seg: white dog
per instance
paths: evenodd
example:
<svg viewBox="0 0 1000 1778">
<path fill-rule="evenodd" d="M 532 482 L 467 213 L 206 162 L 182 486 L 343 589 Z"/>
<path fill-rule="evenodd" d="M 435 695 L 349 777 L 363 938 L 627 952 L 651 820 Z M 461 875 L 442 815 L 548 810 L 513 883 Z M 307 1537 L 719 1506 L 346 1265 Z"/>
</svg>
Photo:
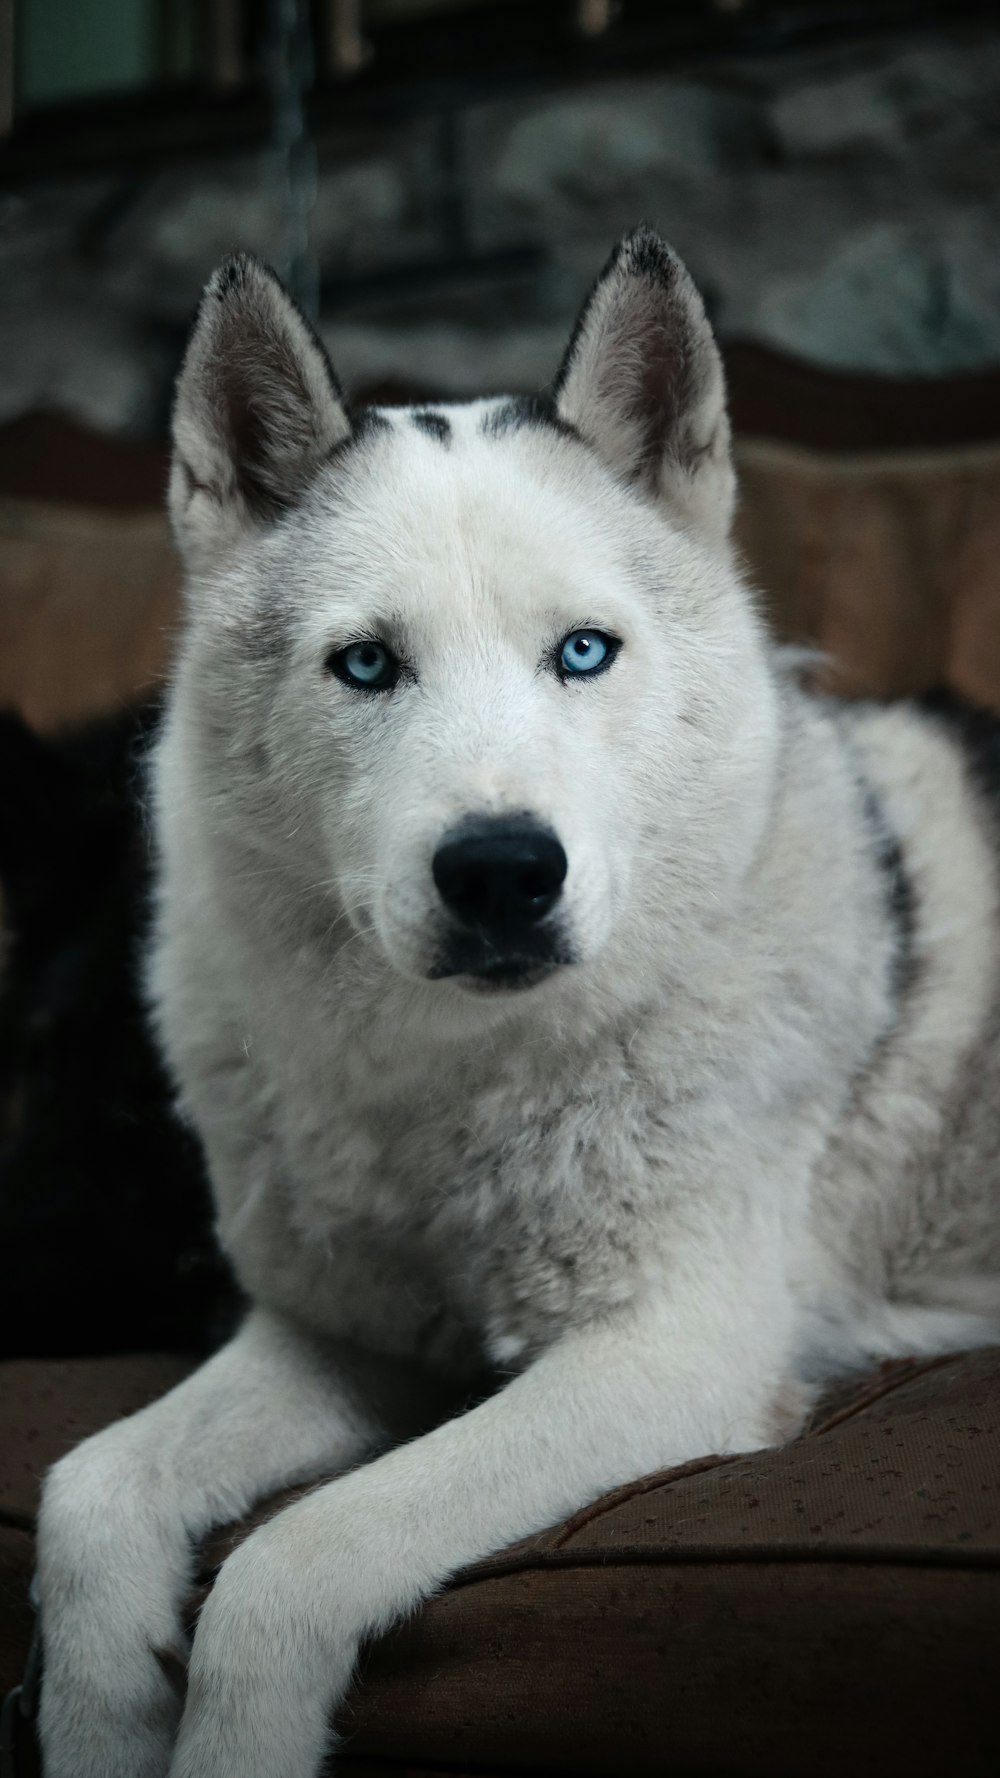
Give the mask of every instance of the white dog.
<svg viewBox="0 0 1000 1778">
<path fill-rule="evenodd" d="M 226 265 L 206 290 L 178 389 L 171 509 L 188 576 L 189 616 L 154 774 L 161 871 L 151 986 L 164 1047 L 211 1164 L 221 1237 L 253 1306 L 234 1341 L 164 1400 L 79 1447 L 48 1478 L 41 1515 L 39 1577 L 46 1668 L 41 1718 L 46 1778 L 316 1778 L 359 1648 L 467 1564 L 563 1517 L 616 1484 L 705 1453 L 760 1447 L 788 1432 L 819 1368 L 980 1342 L 1000 1335 L 998 852 L 992 814 L 957 728 L 907 709 L 843 708 L 805 696 L 769 643 L 728 541 L 734 491 L 721 364 L 690 277 L 652 233 L 623 241 L 588 299 L 550 398 L 350 415 L 320 346 L 271 273 L 245 257 Z M 345 1470 L 275 1517 L 226 1561 L 196 1629 L 183 1712 L 156 1654 L 181 1644 L 180 1612 L 202 1534 L 284 1484 Z M 494 1389 L 467 1405 L 486 1366 Z"/>
</svg>

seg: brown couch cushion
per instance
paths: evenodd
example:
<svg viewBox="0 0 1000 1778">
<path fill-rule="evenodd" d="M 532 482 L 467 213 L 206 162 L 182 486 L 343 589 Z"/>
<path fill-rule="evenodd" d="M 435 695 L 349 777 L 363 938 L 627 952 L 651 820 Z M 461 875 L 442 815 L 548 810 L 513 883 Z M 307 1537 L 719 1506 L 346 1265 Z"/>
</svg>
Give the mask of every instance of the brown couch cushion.
<svg viewBox="0 0 1000 1778">
<path fill-rule="evenodd" d="M 994 1695 L 1000 1663 L 1000 1349 L 926 1362 L 894 1364 L 827 1395 L 806 1434 L 782 1448 L 749 1457 L 711 1458 L 631 1484 L 556 1527 L 468 1571 L 413 1619 L 373 1645 L 337 1725 L 347 1739 L 345 1772 L 660 1774 L 890 1778 L 993 1777 L 1000 1750 Z M 7 1366 L 0 1520 L 19 1541 L 6 1549 L 11 1616 L 5 1658 L 17 1667 L 27 1623 L 20 1599 L 32 1555 L 25 1527 L 42 1465 L 118 1409 L 134 1408 L 178 1374 L 175 1361 L 98 1362 Z M 221 1531 L 206 1551 L 204 1583 L 243 1530 Z"/>
<path fill-rule="evenodd" d="M 58 730 L 102 715 L 149 693 L 163 677 L 179 615 L 178 571 L 164 514 L 158 510 L 116 512 L 92 507 L 0 498 L 0 707 L 14 708 L 40 730 Z"/>
<path fill-rule="evenodd" d="M 0 1524 L 32 1532 L 42 1476 L 54 1462 L 92 1433 L 156 1400 L 191 1370 L 192 1362 L 171 1355 L 139 1355 L 91 1360 L 18 1360 L 0 1364 Z"/>
<path fill-rule="evenodd" d="M 754 440 L 744 442 L 738 454 L 741 490 L 736 537 L 779 634 L 786 640 L 817 645 L 831 660 L 825 683 L 846 695 L 898 696 L 944 685 L 974 702 L 1000 709 L 1000 445 L 986 445 L 929 454 L 836 455 Z"/>
</svg>

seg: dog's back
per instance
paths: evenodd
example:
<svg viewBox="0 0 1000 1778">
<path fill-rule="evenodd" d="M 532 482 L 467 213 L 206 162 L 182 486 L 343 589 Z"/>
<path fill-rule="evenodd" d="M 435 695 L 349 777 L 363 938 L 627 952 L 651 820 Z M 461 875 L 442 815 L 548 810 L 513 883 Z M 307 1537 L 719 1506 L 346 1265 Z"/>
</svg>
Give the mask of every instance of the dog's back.
<svg viewBox="0 0 1000 1778">
<path fill-rule="evenodd" d="M 896 1018 L 858 1081 L 820 1172 L 818 1245 L 849 1284 L 844 1306 L 850 1333 L 843 1347 L 831 1346 L 830 1362 L 850 1353 L 853 1339 L 864 1356 L 888 1350 L 925 1350 L 992 1340 L 1000 1328 L 1000 1116 L 1000 975 L 998 971 L 998 919 L 1000 915 L 1000 723 L 939 693 L 908 705 L 846 707 L 837 726 L 873 789 L 867 817 L 881 831 L 886 887 L 899 936 L 895 967 Z"/>
</svg>

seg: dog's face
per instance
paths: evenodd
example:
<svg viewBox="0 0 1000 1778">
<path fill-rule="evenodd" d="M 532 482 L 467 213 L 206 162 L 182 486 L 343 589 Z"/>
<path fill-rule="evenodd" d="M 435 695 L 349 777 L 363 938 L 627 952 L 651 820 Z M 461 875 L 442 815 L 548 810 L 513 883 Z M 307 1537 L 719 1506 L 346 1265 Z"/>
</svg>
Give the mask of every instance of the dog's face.
<svg viewBox="0 0 1000 1778">
<path fill-rule="evenodd" d="M 641 979 L 652 945 L 676 942 L 726 901 L 760 838 L 774 738 L 773 700 L 755 622 L 725 547 L 733 495 L 721 370 L 699 300 L 679 263 L 651 236 L 624 242 L 586 306 L 551 399 L 348 415 L 321 351 L 275 280 L 252 262 L 238 261 L 209 285 L 179 387 L 171 507 L 192 580 L 192 644 L 219 776 L 261 854 L 296 859 L 305 893 L 326 895 L 337 941 L 375 948 L 402 975 L 480 995 L 510 994 L 599 959 Z"/>
</svg>

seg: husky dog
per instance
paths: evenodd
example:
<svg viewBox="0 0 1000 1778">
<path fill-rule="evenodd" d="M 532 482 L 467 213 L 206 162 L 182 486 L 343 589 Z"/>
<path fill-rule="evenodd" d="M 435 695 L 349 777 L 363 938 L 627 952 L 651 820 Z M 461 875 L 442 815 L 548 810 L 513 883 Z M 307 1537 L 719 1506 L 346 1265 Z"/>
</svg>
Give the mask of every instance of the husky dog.
<svg viewBox="0 0 1000 1778">
<path fill-rule="evenodd" d="M 315 1778 L 361 1642 L 411 1610 L 463 1566 L 560 1519 L 615 1485 L 705 1453 L 759 1448 L 792 1432 L 815 1374 L 877 1355 L 943 1351 L 1000 1335 L 998 854 L 992 814 L 962 745 L 942 720 L 906 709 L 844 708 L 805 695 L 770 644 L 729 543 L 734 483 L 721 365 L 698 294 L 672 251 L 643 230 L 619 245 L 585 306 L 550 396 L 350 415 L 321 347 L 270 271 L 246 257 L 229 262 L 208 284 L 178 387 L 170 502 L 188 581 L 189 616 L 154 774 L 161 875 L 150 983 L 163 1047 L 209 1159 L 222 1241 L 253 1307 L 235 1339 L 163 1401 L 80 1446 L 49 1475 L 41 1511 L 39 1580 L 46 1667 L 40 1722 L 48 1778 Z M 251 1535 L 223 1565 L 194 1637 L 184 1711 L 166 1677 L 199 1537 L 273 1489 L 340 1470 Z"/>
</svg>

